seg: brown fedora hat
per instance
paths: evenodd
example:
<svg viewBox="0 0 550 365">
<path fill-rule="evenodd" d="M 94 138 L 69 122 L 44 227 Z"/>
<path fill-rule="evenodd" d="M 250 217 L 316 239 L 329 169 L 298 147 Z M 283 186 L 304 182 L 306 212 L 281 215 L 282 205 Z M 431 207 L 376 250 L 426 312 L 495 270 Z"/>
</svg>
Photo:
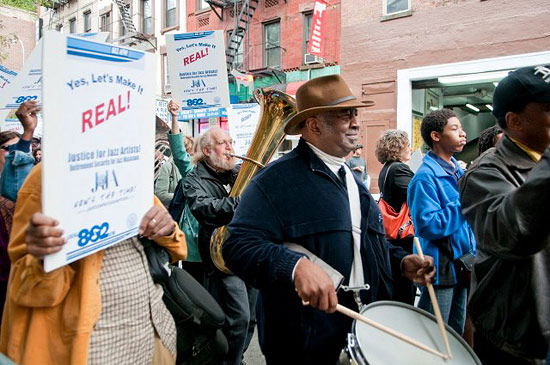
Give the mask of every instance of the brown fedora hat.
<svg viewBox="0 0 550 365">
<path fill-rule="evenodd" d="M 352 93 L 348 85 L 340 75 L 330 75 L 312 79 L 302 85 L 296 92 L 297 110 L 297 114 L 290 118 L 285 127 L 285 133 L 291 135 L 300 134 L 299 124 L 304 120 L 311 116 L 332 110 L 357 108 L 373 106 L 375 102 L 371 101 L 360 102 Z"/>
</svg>

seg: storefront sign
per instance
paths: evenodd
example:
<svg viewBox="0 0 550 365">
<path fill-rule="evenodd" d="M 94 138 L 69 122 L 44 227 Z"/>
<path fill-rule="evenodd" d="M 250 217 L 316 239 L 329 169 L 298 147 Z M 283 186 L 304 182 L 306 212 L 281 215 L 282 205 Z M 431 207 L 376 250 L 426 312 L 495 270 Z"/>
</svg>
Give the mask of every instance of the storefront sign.
<svg viewBox="0 0 550 365">
<path fill-rule="evenodd" d="M 153 170 L 155 115 L 155 80 L 149 75 L 155 75 L 153 54 L 136 50 L 64 35 L 57 32 L 46 32 L 41 49 L 43 57 L 43 113 L 44 121 L 42 194 L 43 214 L 58 219 L 68 241 L 61 251 L 45 257 L 44 262 L 45 271 L 49 271 L 99 251 L 137 234 L 141 219 L 153 202 Z"/>
<path fill-rule="evenodd" d="M 327 2 L 323 0 L 316 0 L 314 7 L 312 18 L 311 30 L 309 40 L 308 53 L 316 55 L 322 57 L 324 54 L 325 32 L 326 22 L 326 16 Z"/>
<path fill-rule="evenodd" d="M 237 104 L 231 105 L 228 109 L 228 116 L 229 132 L 231 137 L 235 142 L 234 149 L 237 156 L 245 156 L 251 144 L 260 116 L 260 105 L 256 103 L 252 103 L 250 104 Z"/>
<path fill-rule="evenodd" d="M 223 41 L 223 31 L 209 31 L 205 32 L 174 34 L 166 36 L 168 64 L 168 68 L 171 84 L 171 88 L 174 99 L 180 104 L 182 112 L 210 109 L 204 116 L 193 115 L 193 118 L 206 118 L 221 115 L 220 109 L 229 105 L 229 93 L 224 42 Z"/>
</svg>

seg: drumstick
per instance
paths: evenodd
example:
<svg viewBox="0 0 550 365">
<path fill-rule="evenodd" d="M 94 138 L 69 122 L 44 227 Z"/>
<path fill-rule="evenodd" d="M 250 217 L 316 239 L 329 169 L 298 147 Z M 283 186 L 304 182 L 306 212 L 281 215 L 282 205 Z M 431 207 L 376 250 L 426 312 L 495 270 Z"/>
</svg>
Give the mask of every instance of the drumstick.
<svg viewBox="0 0 550 365">
<path fill-rule="evenodd" d="M 363 315 L 344 306 L 337 304 L 336 311 L 378 329 L 383 332 L 412 345 L 418 348 L 428 352 L 441 357 L 442 359 L 447 360 L 448 356 L 429 347 L 407 336 L 396 331 L 377 322 L 370 319 Z M 309 302 L 301 301 L 305 305 L 309 305 Z"/>
<path fill-rule="evenodd" d="M 444 343 L 446 348 L 449 360 L 453 358 L 451 351 L 450 346 L 448 339 L 447 334 L 442 317 L 433 286 L 428 280 L 426 285 L 428 290 L 434 311 L 437 321 L 442 337 Z M 414 242 L 417 249 L 418 254 L 422 260 L 425 260 L 421 246 L 417 237 L 414 237 Z"/>
</svg>

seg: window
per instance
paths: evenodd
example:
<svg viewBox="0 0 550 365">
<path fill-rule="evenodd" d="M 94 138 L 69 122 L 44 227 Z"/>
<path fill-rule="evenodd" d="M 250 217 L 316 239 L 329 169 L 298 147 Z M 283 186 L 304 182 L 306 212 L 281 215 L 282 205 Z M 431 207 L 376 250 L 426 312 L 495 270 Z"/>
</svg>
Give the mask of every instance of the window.
<svg viewBox="0 0 550 365">
<path fill-rule="evenodd" d="M 110 32 L 111 28 L 111 12 L 109 12 L 102 14 L 100 17 L 100 31 L 105 32 Z"/>
<path fill-rule="evenodd" d="M 196 0 L 197 2 L 197 7 L 196 11 L 207 10 L 205 9 L 210 9 L 210 5 L 204 0 Z"/>
<path fill-rule="evenodd" d="M 141 6 L 142 20 L 142 33 L 147 34 L 152 34 L 154 33 L 153 24 L 153 10 L 152 1 L 154 0 L 142 0 Z"/>
<path fill-rule="evenodd" d="M 310 34 L 311 32 L 312 16 L 313 12 L 308 12 L 303 14 L 303 54 L 306 54 L 308 51 Z"/>
<path fill-rule="evenodd" d="M 127 33 L 126 28 L 122 19 L 119 22 L 119 37 L 125 36 Z"/>
<path fill-rule="evenodd" d="M 245 42 L 245 38 L 242 38 L 237 51 L 237 52 L 233 61 L 233 68 L 238 70 L 242 70 L 243 68 L 243 45 Z M 230 41 L 233 30 L 231 30 L 227 32 L 227 37 L 226 46 L 228 46 Z"/>
<path fill-rule="evenodd" d="M 69 20 L 69 29 L 70 33 L 76 33 L 76 18 L 73 18 Z"/>
<path fill-rule="evenodd" d="M 243 38 L 238 48 L 236 56 L 233 63 L 235 69 L 242 70 L 243 68 L 243 45 L 245 41 L 244 38 Z"/>
<path fill-rule="evenodd" d="M 280 68 L 281 64 L 280 29 L 280 23 L 278 19 L 277 21 L 264 24 L 263 41 L 263 59 L 264 67 Z"/>
<path fill-rule="evenodd" d="M 91 31 L 91 11 L 87 10 L 89 11 L 87 11 L 83 13 L 84 21 L 84 32 L 86 33 Z"/>
<path fill-rule="evenodd" d="M 384 15 L 386 16 L 410 11 L 411 7 L 410 2 L 410 0 L 384 0 Z"/>
<path fill-rule="evenodd" d="M 167 60 L 168 58 L 166 53 L 162 54 L 161 53 L 162 63 L 162 88 L 163 94 L 171 94 L 171 88 L 169 76 L 168 71 L 168 67 Z"/>
<path fill-rule="evenodd" d="M 177 6 L 176 8 L 177 1 L 175 0 L 163 0 L 165 5 L 164 27 L 165 28 L 175 27 L 177 24 Z"/>
</svg>

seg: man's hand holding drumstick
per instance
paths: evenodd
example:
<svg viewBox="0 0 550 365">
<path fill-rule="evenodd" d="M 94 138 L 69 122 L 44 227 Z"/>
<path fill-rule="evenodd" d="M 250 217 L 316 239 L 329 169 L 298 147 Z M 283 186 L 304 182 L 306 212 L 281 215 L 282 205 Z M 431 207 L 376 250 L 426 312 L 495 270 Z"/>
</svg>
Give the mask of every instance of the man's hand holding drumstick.
<svg viewBox="0 0 550 365">
<path fill-rule="evenodd" d="M 337 311 L 345 315 L 374 327 L 386 333 L 423 350 L 438 356 L 445 360 L 452 356 L 448 349 L 448 356 L 392 329 L 377 322 L 373 321 L 359 313 L 338 304 L 338 301 L 333 283 L 329 276 L 320 266 L 304 257 L 298 261 L 295 269 L 294 278 L 295 288 L 304 305 L 308 305 L 329 313 L 333 313 Z M 423 258 L 417 255 L 407 255 L 402 259 L 401 264 L 402 274 L 409 279 L 421 285 L 426 285 L 434 280 L 435 272 L 433 262 L 433 258 L 427 256 Z"/>
<path fill-rule="evenodd" d="M 303 302 L 306 302 L 313 307 L 329 313 L 335 313 L 338 301 L 333 283 L 329 276 L 325 273 L 321 267 L 304 257 L 300 259 L 296 267 L 294 275 L 294 284 L 297 292 Z M 428 282 L 433 282 L 435 275 L 435 269 L 432 257 L 426 255 L 424 260 L 417 255 L 407 255 L 402 259 L 401 264 L 402 275 L 406 277 L 410 280 L 420 285 L 426 286 Z"/>
</svg>

